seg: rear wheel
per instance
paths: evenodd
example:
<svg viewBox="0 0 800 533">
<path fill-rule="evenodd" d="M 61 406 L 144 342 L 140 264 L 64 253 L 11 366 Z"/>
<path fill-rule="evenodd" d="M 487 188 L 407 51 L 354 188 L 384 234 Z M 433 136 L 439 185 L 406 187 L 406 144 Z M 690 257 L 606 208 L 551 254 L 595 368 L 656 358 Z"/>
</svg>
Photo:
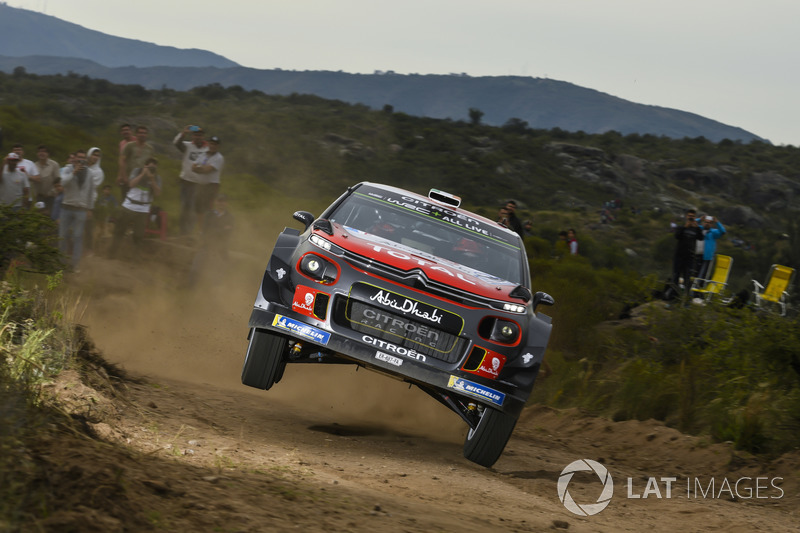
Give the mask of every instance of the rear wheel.
<svg viewBox="0 0 800 533">
<path fill-rule="evenodd" d="M 286 338 L 266 332 L 262 330 L 254 329 L 251 334 L 242 374 L 242 383 L 252 387 L 267 390 L 282 377 L 285 366 L 284 355 L 287 345 Z"/>
<path fill-rule="evenodd" d="M 465 441 L 463 452 L 465 458 L 487 468 L 492 466 L 497 460 L 503 451 L 512 433 L 518 417 L 491 408 L 485 407 L 475 428 L 470 428 Z"/>
</svg>

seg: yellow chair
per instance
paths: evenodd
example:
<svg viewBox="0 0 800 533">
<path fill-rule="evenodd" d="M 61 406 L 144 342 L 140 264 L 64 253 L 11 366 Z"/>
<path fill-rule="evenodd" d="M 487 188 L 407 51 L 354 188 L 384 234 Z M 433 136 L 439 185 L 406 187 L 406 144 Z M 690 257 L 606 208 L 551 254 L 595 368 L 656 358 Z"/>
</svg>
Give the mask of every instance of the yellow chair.
<svg viewBox="0 0 800 533">
<path fill-rule="evenodd" d="M 754 290 L 755 304 L 758 309 L 765 304 L 775 304 L 779 306 L 781 311 L 781 316 L 786 316 L 787 302 L 789 295 L 787 291 L 793 280 L 795 273 L 795 269 L 781 265 L 773 264 L 771 268 L 767 279 L 766 286 L 762 285 L 757 280 L 752 280 L 754 284 Z"/>
<path fill-rule="evenodd" d="M 733 262 L 733 258 L 726 255 L 715 254 L 713 262 L 713 268 L 709 270 L 713 273 L 709 279 L 694 278 L 691 291 L 699 297 L 703 297 L 706 301 L 710 301 L 713 296 L 721 296 L 722 292 L 727 286 Z M 728 303 L 724 299 L 723 303 Z"/>
</svg>

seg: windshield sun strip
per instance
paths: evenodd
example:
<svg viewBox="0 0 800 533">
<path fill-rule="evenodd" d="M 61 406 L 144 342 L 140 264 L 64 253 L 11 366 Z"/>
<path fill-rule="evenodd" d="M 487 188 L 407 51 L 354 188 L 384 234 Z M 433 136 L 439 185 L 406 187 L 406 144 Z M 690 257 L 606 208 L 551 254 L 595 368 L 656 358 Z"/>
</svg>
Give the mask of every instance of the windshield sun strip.
<svg viewBox="0 0 800 533">
<path fill-rule="evenodd" d="M 480 238 L 489 240 L 518 252 L 520 251 L 520 247 L 514 245 L 514 244 L 506 242 L 496 237 L 471 230 L 450 222 L 428 215 L 427 217 L 435 220 L 440 223 L 446 224 L 461 231 L 469 232 Z M 384 204 L 393 208 L 400 209 L 419 215 L 420 213 L 417 211 L 404 206 L 388 202 L 383 199 L 359 192 L 356 192 L 352 195 L 362 197 L 365 199 Z M 477 221 L 479 224 L 484 225 L 481 221 Z M 423 204 L 427 205 L 431 204 Z"/>
</svg>

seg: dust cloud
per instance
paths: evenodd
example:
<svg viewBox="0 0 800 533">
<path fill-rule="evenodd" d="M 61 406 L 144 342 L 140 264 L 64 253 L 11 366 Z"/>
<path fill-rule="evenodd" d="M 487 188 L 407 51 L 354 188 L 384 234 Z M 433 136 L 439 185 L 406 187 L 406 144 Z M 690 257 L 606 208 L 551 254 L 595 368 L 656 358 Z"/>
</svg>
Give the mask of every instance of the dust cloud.
<svg viewBox="0 0 800 533">
<path fill-rule="evenodd" d="M 158 384 L 159 378 L 226 388 L 243 395 L 258 395 L 266 402 L 302 407 L 318 414 L 321 423 L 372 424 L 453 442 L 462 441 L 467 426 L 453 413 L 415 387 L 354 365 L 289 364 L 283 379 L 269 391 L 260 391 L 242 385 L 240 379 L 247 343 L 248 319 L 271 249 L 283 225 L 264 226 L 256 217 L 237 221 L 237 239 L 228 264 L 210 265 L 197 285 L 190 289 L 182 287 L 193 255 L 193 249 L 176 241 L 147 240 L 147 258 L 140 262 L 105 259 L 100 245 L 97 254 L 84 259 L 80 273 L 67 276 L 67 283 L 88 302 L 81 322 L 88 326 L 90 335 L 109 361 Z M 293 222 L 287 213 L 286 222 Z"/>
</svg>

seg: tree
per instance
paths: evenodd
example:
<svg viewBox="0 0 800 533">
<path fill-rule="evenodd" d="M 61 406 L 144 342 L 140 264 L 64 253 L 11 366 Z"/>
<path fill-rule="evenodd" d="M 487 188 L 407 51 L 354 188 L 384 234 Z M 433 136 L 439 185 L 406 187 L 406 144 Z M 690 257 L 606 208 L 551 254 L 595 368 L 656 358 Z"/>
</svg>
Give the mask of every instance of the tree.
<svg viewBox="0 0 800 533">
<path fill-rule="evenodd" d="M 469 108 L 469 115 L 470 121 L 472 125 L 480 125 L 481 121 L 484 114 L 483 112 L 476 108 Z"/>
<path fill-rule="evenodd" d="M 510 118 L 502 127 L 502 129 L 509 132 L 522 134 L 526 133 L 529 127 L 528 122 L 518 118 Z"/>
</svg>

